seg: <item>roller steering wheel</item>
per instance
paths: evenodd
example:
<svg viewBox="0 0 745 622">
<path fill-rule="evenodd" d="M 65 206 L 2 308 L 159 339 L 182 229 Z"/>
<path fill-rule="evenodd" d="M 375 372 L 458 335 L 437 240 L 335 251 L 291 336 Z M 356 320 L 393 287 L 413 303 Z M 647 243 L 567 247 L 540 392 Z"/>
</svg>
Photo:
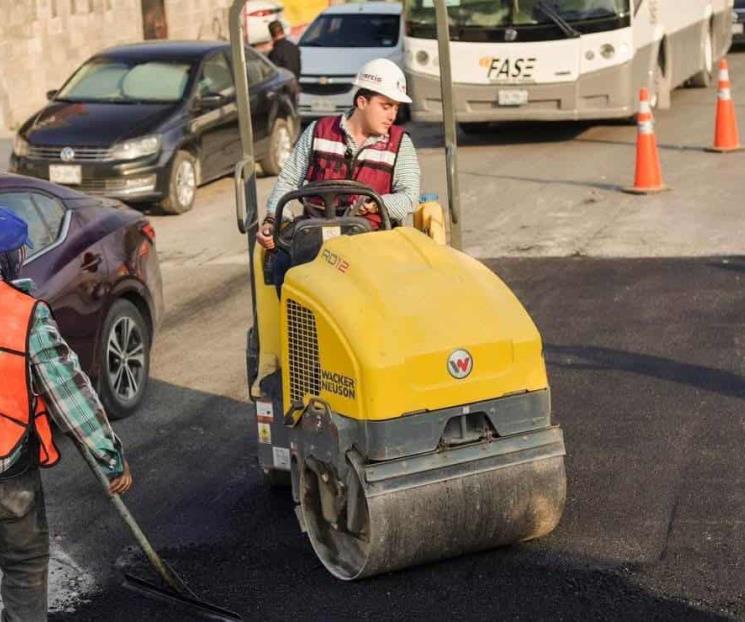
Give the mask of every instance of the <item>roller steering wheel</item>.
<svg viewBox="0 0 745 622">
<path fill-rule="evenodd" d="M 381 197 L 369 187 L 354 180 L 334 180 L 328 181 L 312 182 L 295 191 L 287 193 L 279 200 L 275 212 L 275 223 L 273 234 L 275 246 L 289 253 L 291 249 L 290 242 L 282 238 L 279 223 L 281 223 L 284 208 L 291 200 L 300 200 L 306 210 L 312 214 L 312 218 L 327 220 L 335 220 L 339 218 L 336 206 L 338 197 L 343 196 L 357 195 L 367 197 L 377 204 L 380 215 L 382 219 L 381 229 L 389 231 L 392 227 L 389 214 Z M 353 218 L 363 220 L 368 223 L 367 219 L 357 216 L 352 213 L 356 206 L 351 206 L 346 208 L 342 218 L 349 219 Z M 323 203 L 323 212 L 320 211 L 319 206 L 309 203 L 308 197 L 320 197 Z"/>
</svg>

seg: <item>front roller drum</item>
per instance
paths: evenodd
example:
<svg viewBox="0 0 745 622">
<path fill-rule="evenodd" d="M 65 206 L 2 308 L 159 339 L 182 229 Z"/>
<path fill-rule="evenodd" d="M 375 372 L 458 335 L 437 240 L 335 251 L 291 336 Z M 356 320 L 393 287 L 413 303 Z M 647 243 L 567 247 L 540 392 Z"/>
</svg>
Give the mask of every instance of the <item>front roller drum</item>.
<svg viewBox="0 0 745 622">
<path fill-rule="evenodd" d="M 537 538 L 550 533 L 557 525 L 563 512 L 566 494 L 566 480 L 563 456 L 555 456 L 413 486 L 376 494 L 363 491 L 355 471 L 345 493 L 354 498 L 354 487 L 359 486 L 359 502 L 352 507 L 346 507 L 339 522 L 328 522 L 329 507 L 324 508 L 321 488 L 329 483 L 329 477 L 305 466 L 301 472 L 301 503 L 306 530 L 317 555 L 331 573 L 342 580 L 354 580 L 415 565 Z M 345 528 L 351 523 L 354 530 Z"/>
</svg>

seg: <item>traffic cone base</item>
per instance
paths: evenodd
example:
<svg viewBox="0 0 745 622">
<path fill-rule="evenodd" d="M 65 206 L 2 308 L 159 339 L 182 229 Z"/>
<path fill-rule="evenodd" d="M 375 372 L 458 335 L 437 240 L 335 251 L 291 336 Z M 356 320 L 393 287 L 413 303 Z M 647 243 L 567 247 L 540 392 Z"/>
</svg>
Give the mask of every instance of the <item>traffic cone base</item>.
<svg viewBox="0 0 745 622">
<path fill-rule="evenodd" d="M 622 188 L 622 191 L 629 194 L 640 195 L 654 194 L 666 192 L 671 190 L 670 186 L 663 185 L 656 187 L 651 188 L 645 187 L 628 187 Z"/>
<path fill-rule="evenodd" d="M 716 153 L 723 154 L 736 152 L 745 151 L 745 147 L 741 146 L 732 147 L 728 148 L 724 148 L 712 146 L 713 147 L 707 147 L 703 150 L 710 153 Z"/>
</svg>

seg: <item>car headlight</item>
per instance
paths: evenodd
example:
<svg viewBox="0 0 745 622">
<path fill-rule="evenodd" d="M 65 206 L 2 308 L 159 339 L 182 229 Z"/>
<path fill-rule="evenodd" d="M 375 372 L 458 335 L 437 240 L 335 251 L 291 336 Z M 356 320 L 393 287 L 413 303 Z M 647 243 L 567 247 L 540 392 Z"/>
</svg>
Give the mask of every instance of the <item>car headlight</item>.
<svg viewBox="0 0 745 622">
<path fill-rule="evenodd" d="M 155 154 L 159 152 L 161 148 L 161 141 L 159 136 L 152 135 L 125 141 L 114 146 L 111 151 L 111 157 L 115 160 L 131 160 Z"/>
<path fill-rule="evenodd" d="M 16 134 L 14 138 L 13 145 L 13 152 L 16 156 L 21 157 L 28 156 L 29 152 L 29 145 L 27 141 L 23 139 L 20 135 Z"/>
</svg>

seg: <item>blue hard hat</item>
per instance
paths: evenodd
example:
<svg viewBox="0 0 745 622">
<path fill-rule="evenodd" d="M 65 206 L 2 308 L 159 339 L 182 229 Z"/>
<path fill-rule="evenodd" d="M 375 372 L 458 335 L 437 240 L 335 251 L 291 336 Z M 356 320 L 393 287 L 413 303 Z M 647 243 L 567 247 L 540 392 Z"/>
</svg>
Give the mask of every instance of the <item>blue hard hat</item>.
<svg viewBox="0 0 745 622">
<path fill-rule="evenodd" d="M 0 252 L 7 252 L 19 249 L 24 245 L 33 248 L 30 240 L 28 236 L 28 227 L 26 222 L 9 209 L 4 207 L 0 206 Z"/>
</svg>

